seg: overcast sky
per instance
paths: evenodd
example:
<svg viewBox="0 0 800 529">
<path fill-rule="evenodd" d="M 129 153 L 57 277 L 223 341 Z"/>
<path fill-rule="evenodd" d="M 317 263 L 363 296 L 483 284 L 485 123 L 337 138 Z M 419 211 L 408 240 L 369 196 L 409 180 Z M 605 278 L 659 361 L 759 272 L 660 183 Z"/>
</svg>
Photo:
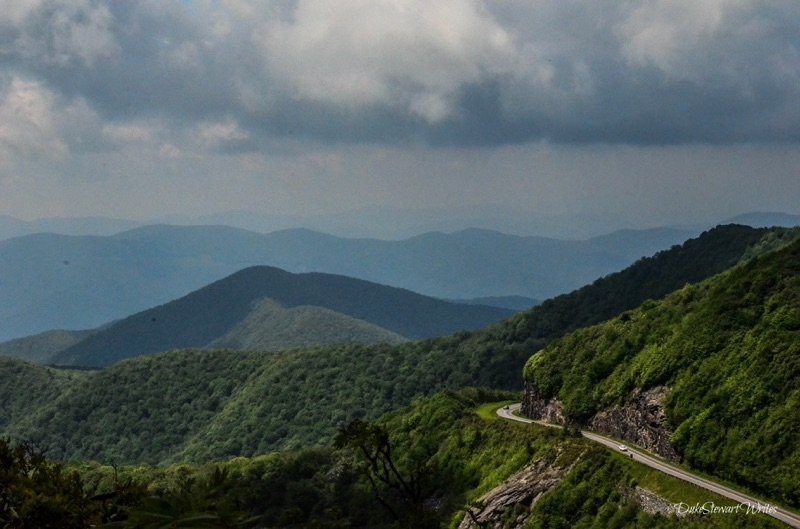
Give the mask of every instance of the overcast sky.
<svg viewBox="0 0 800 529">
<path fill-rule="evenodd" d="M 99 215 L 143 219 L 172 214 L 194 215 L 240 209 L 273 214 L 333 213 L 366 207 L 423 208 L 492 205 L 546 215 L 579 213 L 611 215 L 622 223 L 650 225 L 711 219 L 759 209 L 800 213 L 800 7 L 798 0 L 492 0 L 183 0 L 4 0 L 0 16 L 0 213 L 20 217 Z"/>
</svg>

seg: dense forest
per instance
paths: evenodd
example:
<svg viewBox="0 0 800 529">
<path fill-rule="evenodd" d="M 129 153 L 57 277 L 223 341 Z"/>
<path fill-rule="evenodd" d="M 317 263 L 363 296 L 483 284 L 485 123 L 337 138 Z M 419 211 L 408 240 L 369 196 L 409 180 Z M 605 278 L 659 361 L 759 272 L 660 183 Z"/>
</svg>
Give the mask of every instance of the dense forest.
<svg viewBox="0 0 800 529">
<path fill-rule="evenodd" d="M 661 293 L 665 284 L 683 285 L 738 260 L 767 235 L 767 248 L 781 245 L 789 232 L 771 232 L 736 226 L 720 227 L 682 245 L 642 260 L 626 270 L 603 279 L 572 294 L 558 298 L 486 330 L 394 346 L 343 345 L 274 353 L 186 350 L 169 352 L 124 362 L 73 380 L 56 398 L 29 400 L 22 386 L 4 386 L 3 400 L 16 403 L 20 410 L 3 428 L 4 433 L 48 447 L 54 457 L 69 459 L 93 459 L 115 463 L 195 461 L 253 455 L 277 449 L 322 446 L 331 440 L 338 425 L 356 417 L 373 421 L 383 413 L 406 405 L 417 397 L 445 389 L 472 386 L 520 389 L 523 365 L 538 344 L 556 339 L 571 329 L 572 321 L 600 322 Z M 43 374 L 42 367 L 8 362 L 9 369 Z"/>
<path fill-rule="evenodd" d="M 10 527 L 45 527 L 84 528 L 110 522 L 128 528 L 183 527 L 226 528 L 236 527 L 335 528 L 368 527 L 377 529 L 454 527 L 466 516 L 467 508 L 478 514 L 485 508 L 479 498 L 527 464 L 541 464 L 565 470 L 530 513 L 522 503 L 506 513 L 508 523 L 527 515 L 527 527 L 642 528 L 764 528 L 781 526 L 765 516 L 691 516 L 680 520 L 646 513 L 624 492 L 639 485 L 653 489 L 670 501 L 721 501 L 717 497 L 638 466 L 565 431 L 512 423 L 494 418 L 492 402 L 514 396 L 502 393 L 467 389 L 415 401 L 412 406 L 371 423 L 353 422 L 339 428 L 336 443 L 319 448 L 280 452 L 204 465 L 179 464 L 165 467 L 134 466 L 112 467 L 88 463 L 66 466 L 48 460 L 30 446 L 14 446 L 0 440 L 0 484 L 4 485 L 0 520 Z M 387 472 L 369 462 L 382 446 L 382 461 L 394 469 Z"/>
<path fill-rule="evenodd" d="M 623 402 L 634 388 L 646 389 L 664 384 L 672 390 L 664 406 L 672 431 L 672 444 L 691 466 L 748 486 L 791 505 L 800 506 L 800 483 L 796 477 L 800 462 L 800 241 L 784 249 L 752 259 L 707 281 L 683 288 L 659 302 L 651 301 L 606 323 L 575 332 L 532 356 L 525 368 L 525 378 L 533 383 L 542 396 L 560 399 L 567 417 L 582 422 L 600 409 Z"/>
<path fill-rule="evenodd" d="M 456 527 L 461 519 L 484 508 L 479 498 L 527 464 L 540 464 L 563 470 L 558 482 L 525 518 L 526 527 L 773 527 L 776 523 L 764 517 L 667 518 L 643 512 L 630 493 L 639 484 L 673 502 L 705 494 L 586 442 L 571 433 L 494 420 L 489 403 L 517 399 L 519 394 L 457 388 L 479 385 L 518 389 L 524 360 L 536 343 L 547 345 L 530 359 L 523 374 L 547 395 L 561 398 L 570 417 L 580 420 L 603 407 L 623 401 L 633 388 L 665 384 L 674 388 L 666 409 L 675 430 L 673 441 L 689 465 L 727 478 L 797 506 L 797 350 L 800 244 L 796 231 L 764 231 L 732 226 L 720 228 L 483 331 L 396 345 L 339 345 L 273 353 L 220 350 L 178 350 L 124 361 L 103 370 L 64 370 L 10 359 L 2 361 L 3 432 L 12 437 L 1 441 L 4 522 L 11 527 L 39 527 L 21 522 L 41 516 L 72 521 L 62 527 L 85 527 L 112 521 L 127 527 L 155 527 L 167 520 L 207 527 Z M 606 319 L 605 314 L 636 303 L 608 322 L 572 332 L 569 314 L 583 322 Z M 661 302 L 647 299 L 659 296 L 664 282 L 681 285 Z M 740 265 L 702 281 L 732 262 Z"/>
<path fill-rule="evenodd" d="M 431 338 L 463 330 L 476 330 L 510 316 L 513 311 L 496 307 L 451 303 L 405 290 L 338 275 L 317 273 L 294 274 L 272 267 L 259 266 L 247 268 L 173 301 L 135 314 L 110 324 L 53 356 L 50 364 L 104 367 L 126 358 L 181 348 L 197 348 L 219 343 L 231 348 L 239 345 L 262 346 L 262 350 L 284 349 L 298 346 L 363 340 L 367 342 L 400 341 L 404 338 L 415 339 Z M 300 317 L 306 328 L 299 327 L 294 320 Z M 313 317 L 307 314 L 311 307 L 318 308 Z"/>
</svg>

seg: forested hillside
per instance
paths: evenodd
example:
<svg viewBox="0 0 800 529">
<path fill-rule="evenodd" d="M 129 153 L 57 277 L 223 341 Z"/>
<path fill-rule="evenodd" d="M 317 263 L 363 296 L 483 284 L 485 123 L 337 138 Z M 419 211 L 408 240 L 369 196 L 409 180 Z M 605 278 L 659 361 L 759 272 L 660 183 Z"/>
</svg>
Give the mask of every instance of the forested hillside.
<svg viewBox="0 0 800 529">
<path fill-rule="evenodd" d="M 12 425 L 18 425 L 25 422 L 35 410 L 49 408 L 58 399 L 64 396 L 70 388 L 81 384 L 88 377 L 88 372 L 52 368 L 29 363 L 13 359 L 0 357 L 0 424 L 0 431 L 8 432 Z"/>
<path fill-rule="evenodd" d="M 94 330 L 71 331 L 65 330 L 53 330 L 0 343 L 0 357 L 18 358 L 34 362 L 46 364 L 51 362 L 52 358 L 62 351 L 80 342 L 95 332 Z"/>
<path fill-rule="evenodd" d="M 693 233 L 667 228 L 615 234 L 598 240 L 570 241 L 533 237 L 520 237 L 482 230 L 467 230 L 451 234 L 430 233 L 400 241 L 339 238 L 306 230 L 289 230 L 265 234 L 219 226 L 149 226 L 107 237 L 40 234 L 0 241 L 0 342 L 53 329 L 90 329 L 180 297 L 245 268 L 262 265 L 278 267 L 294 273 L 317 272 L 339 274 L 414 291 L 439 298 L 470 298 L 486 296 L 521 295 L 541 299 L 573 289 L 602 275 L 622 269 L 641 257 L 683 241 Z"/>
<path fill-rule="evenodd" d="M 67 469 L 11 450 L 0 439 L 0 457 L 11 464 L 0 470 L 0 475 L 8 488 L 3 501 L 12 522 L 22 519 L 41 527 L 53 524 L 81 529 L 113 521 L 122 528 L 177 526 L 204 527 L 264 527 L 338 529 L 350 527 L 431 529 L 458 526 L 470 508 L 475 516 L 493 515 L 497 526 L 538 528 L 567 527 L 634 529 L 733 529 L 780 528 L 780 524 L 763 515 L 667 517 L 645 512 L 644 504 L 631 492 L 645 489 L 668 505 L 677 502 L 720 502 L 720 498 L 622 458 L 566 432 L 497 420 L 492 402 L 513 397 L 504 393 L 467 389 L 418 400 L 413 405 L 372 423 L 354 422 L 340 428 L 336 443 L 319 448 L 280 452 L 204 465 L 179 464 L 165 467 L 137 466 L 104 466 L 87 462 Z M 491 507 L 478 500 L 491 490 L 498 491 L 506 504 Z M 22 467 L 39 471 L 37 480 L 29 480 Z M 378 454 L 377 466 L 371 466 L 364 454 Z"/>
<path fill-rule="evenodd" d="M 479 329 L 514 314 L 510 310 L 493 307 L 452 303 L 391 287 L 347 277 L 320 273 L 294 274 L 272 267 L 250 267 L 174 301 L 127 317 L 96 332 L 52 357 L 51 362 L 60 365 L 105 366 L 126 358 L 179 348 L 206 347 L 214 342 L 227 348 L 241 344 L 253 347 L 265 346 L 265 350 L 353 341 L 398 342 L 405 338 L 420 339 L 450 334 L 457 331 Z M 330 310 L 309 315 L 312 306 Z M 298 316 L 306 325 L 297 325 Z"/>
<path fill-rule="evenodd" d="M 54 447 L 59 457 L 124 461 L 175 461 L 181 459 L 201 460 L 259 453 L 280 448 L 320 445 L 330 440 L 338 424 L 351 418 L 374 418 L 412 402 L 413 398 L 445 389 L 474 385 L 518 390 L 522 383 L 522 368 L 536 343 L 546 343 L 570 330 L 568 314 L 581 315 L 584 321 L 600 321 L 616 314 L 606 314 L 618 306 L 621 313 L 662 292 L 659 277 L 678 288 L 699 275 L 716 271 L 750 250 L 746 242 L 759 241 L 765 232 L 741 227 L 721 227 L 678 247 L 641 261 L 625 271 L 482 331 L 393 346 L 337 346 L 268 354 L 203 351 L 179 351 L 119 363 L 75 384 L 63 397 L 44 405 L 34 404 L 27 409 L 32 421 L 10 423 L 4 431 Z M 609 301 L 614 284 L 628 294 Z M 781 242 L 773 235 L 768 238 L 766 247 L 771 248 Z M 593 301 L 600 303 L 597 311 L 590 311 Z M 633 284 L 625 290 L 626 278 Z M 119 431 L 126 432 L 121 442 Z"/>
<path fill-rule="evenodd" d="M 797 471 L 800 466 L 800 241 L 786 248 L 756 258 L 697 285 L 684 287 L 660 302 L 651 301 L 608 322 L 575 332 L 532 356 L 525 368 L 525 377 L 542 398 L 558 398 L 568 419 L 582 422 L 601 409 L 626 402 L 634 388 L 645 390 L 662 385 L 671 389 L 664 404 L 675 450 L 693 467 L 748 486 L 790 504 L 800 506 L 800 487 Z"/>
</svg>

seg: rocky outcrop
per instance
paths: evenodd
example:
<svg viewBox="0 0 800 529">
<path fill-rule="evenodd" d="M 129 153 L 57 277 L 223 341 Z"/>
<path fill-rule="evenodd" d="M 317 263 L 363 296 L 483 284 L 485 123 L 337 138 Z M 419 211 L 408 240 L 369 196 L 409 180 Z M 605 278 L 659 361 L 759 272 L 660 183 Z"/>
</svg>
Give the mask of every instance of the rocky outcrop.
<svg viewBox="0 0 800 529">
<path fill-rule="evenodd" d="M 671 432 L 668 427 L 663 403 L 669 393 L 669 387 L 659 386 L 645 391 L 635 388 L 625 405 L 616 405 L 596 413 L 585 423 L 576 426 L 586 427 L 599 433 L 634 444 L 653 452 L 671 461 L 678 462 L 680 458 L 670 443 Z M 575 425 L 565 414 L 560 401 L 543 397 L 533 382 L 526 381 L 521 408 L 522 415 L 534 419 L 560 425 Z"/>
<path fill-rule="evenodd" d="M 580 456 L 565 467 L 559 466 L 553 463 L 549 463 L 541 459 L 527 466 L 512 476 L 502 484 L 489 492 L 479 500 L 480 507 L 473 507 L 465 516 L 457 529 L 487 528 L 520 529 L 525 526 L 532 508 L 543 495 L 558 485 L 563 476 L 567 474 L 580 458 Z"/>
<path fill-rule="evenodd" d="M 680 461 L 679 457 L 670 443 L 671 432 L 668 428 L 663 403 L 670 390 L 662 385 L 646 391 L 635 389 L 626 403 L 621 406 L 617 405 L 597 413 L 588 422 L 588 427 L 597 432 L 632 443 L 655 453 L 671 461 Z"/>
<path fill-rule="evenodd" d="M 684 517 L 686 513 L 674 507 L 676 506 L 663 498 L 643 488 L 637 486 L 635 487 L 625 487 L 621 489 L 621 495 L 631 501 L 637 504 L 642 511 L 651 514 L 659 514 L 666 517 Z"/>
<path fill-rule="evenodd" d="M 529 418 L 543 421 L 554 424 L 565 425 L 566 421 L 562 405 L 557 399 L 549 399 L 542 397 L 534 383 L 526 381 L 523 398 L 520 410 L 521 414 Z"/>
</svg>

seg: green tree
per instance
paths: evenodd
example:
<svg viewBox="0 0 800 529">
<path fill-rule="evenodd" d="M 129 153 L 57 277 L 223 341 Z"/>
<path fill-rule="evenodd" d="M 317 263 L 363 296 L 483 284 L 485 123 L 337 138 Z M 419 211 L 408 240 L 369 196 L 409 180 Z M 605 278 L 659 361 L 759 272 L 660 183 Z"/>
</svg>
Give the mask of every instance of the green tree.
<svg viewBox="0 0 800 529">
<path fill-rule="evenodd" d="M 406 462 L 405 468 L 401 469 L 393 450 L 393 446 L 388 432 L 380 426 L 355 419 L 339 430 L 334 443 L 335 448 L 352 448 L 360 461 L 357 467 L 369 482 L 375 498 L 388 513 L 403 527 L 428 528 L 439 527 L 439 517 L 436 511 L 435 491 L 433 484 L 434 471 L 427 458 L 416 458 Z"/>
<path fill-rule="evenodd" d="M 230 498 L 227 492 L 232 485 L 227 472 L 216 467 L 212 474 L 206 480 L 197 480 L 193 478 L 186 478 L 181 481 L 178 487 L 162 494 L 145 498 L 139 506 L 131 510 L 129 519 L 123 527 L 132 529 L 181 528 L 204 529 L 232 529 L 252 526 L 258 518 L 248 516 L 242 511 L 234 498 Z"/>
</svg>

